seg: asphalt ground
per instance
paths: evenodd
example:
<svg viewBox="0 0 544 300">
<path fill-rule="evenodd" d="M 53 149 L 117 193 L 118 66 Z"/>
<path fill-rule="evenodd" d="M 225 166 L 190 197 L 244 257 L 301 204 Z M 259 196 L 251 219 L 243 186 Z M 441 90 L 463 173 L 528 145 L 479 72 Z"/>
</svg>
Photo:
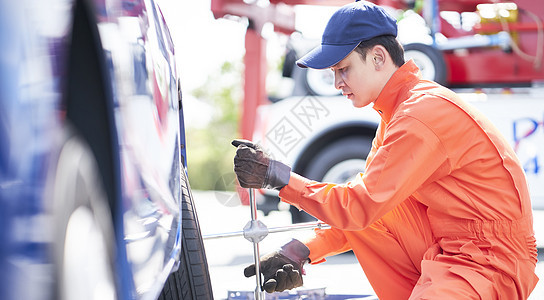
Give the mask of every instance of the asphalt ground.
<svg viewBox="0 0 544 300">
<path fill-rule="evenodd" d="M 238 291 L 252 293 L 255 289 L 256 284 L 255 277 L 245 278 L 243 274 L 243 269 L 254 261 L 253 254 L 253 245 L 243 237 L 236 237 L 205 239 L 204 243 L 215 300 L 228 299 L 229 293 Z M 343 294 L 367 296 L 374 293 L 361 268 L 351 252 L 328 258 L 326 262 L 318 265 L 305 265 L 306 274 L 303 287 L 299 288 L 299 292 L 311 291 L 324 289 L 327 295 Z M 209 191 L 193 191 L 194 198 L 202 233 L 205 237 L 217 234 L 241 232 L 251 218 L 250 207 L 241 205 L 235 193 Z M 265 237 L 259 244 L 261 256 L 288 242 L 291 238 L 305 239 L 313 234 L 311 230 L 272 233 Z M 290 225 L 290 214 L 284 210 L 272 212 L 267 216 L 258 211 L 258 220 L 262 221 L 268 228 Z M 531 295 L 530 300 L 544 299 L 544 249 L 539 249 L 539 261 L 537 265 L 537 275 L 541 280 Z"/>
</svg>

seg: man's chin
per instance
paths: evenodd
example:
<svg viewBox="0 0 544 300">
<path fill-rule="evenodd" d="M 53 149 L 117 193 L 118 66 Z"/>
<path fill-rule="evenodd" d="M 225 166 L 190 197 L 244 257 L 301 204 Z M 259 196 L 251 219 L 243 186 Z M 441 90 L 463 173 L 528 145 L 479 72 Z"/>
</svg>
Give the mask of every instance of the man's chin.
<svg viewBox="0 0 544 300">
<path fill-rule="evenodd" d="M 354 98 L 349 99 L 351 100 L 353 106 L 357 108 L 361 108 L 367 105 L 364 105 L 360 102 L 359 102 Z"/>
</svg>

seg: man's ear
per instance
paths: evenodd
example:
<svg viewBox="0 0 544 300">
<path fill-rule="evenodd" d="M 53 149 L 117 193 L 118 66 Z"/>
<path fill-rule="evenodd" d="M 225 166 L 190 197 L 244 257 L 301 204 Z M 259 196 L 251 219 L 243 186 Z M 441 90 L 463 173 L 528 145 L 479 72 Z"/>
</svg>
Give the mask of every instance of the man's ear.
<svg viewBox="0 0 544 300">
<path fill-rule="evenodd" d="M 372 62 L 374 65 L 376 70 L 380 70 L 384 65 L 386 61 L 387 57 L 387 51 L 384 47 L 380 45 L 377 45 L 372 48 L 371 54 L 373 55 Z"/>
</svg>

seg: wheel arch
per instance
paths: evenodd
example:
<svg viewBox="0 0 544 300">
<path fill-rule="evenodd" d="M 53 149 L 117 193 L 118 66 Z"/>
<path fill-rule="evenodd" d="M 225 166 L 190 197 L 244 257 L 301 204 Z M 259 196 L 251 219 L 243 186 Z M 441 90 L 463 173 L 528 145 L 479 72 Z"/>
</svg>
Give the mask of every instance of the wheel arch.
<svg viewBox="0 0 544 300">
<path fill-rule="evenodd" d="M 128 270 L 125 249 L 122 243 L 124 234 L 121 217 L 122 213 L 121 202 L 121 166 L 119 154 L 119 146 L 114 117 L 114 88 L 112 84 L 111 60 L 103 49 L 98 28 L 97 11 L 93 1 L 89 0 L 75 0 L 72 5 L 72 24 L 67 45 L 66 78 L 64 85 L 63 108 L 66 113 L 66 121 L 75 128 L 89 146 L 96 160 L 110 210 L 114 228 L 116 244 L 116 266 L 119 270 L 117 279 L 119 286 L 118 291 L 121 298 L 130 297 L 122 294 L 133 289 L 133 285 L 130 276 L 118 275 Z"/>
<path fill-rule="evenodd" d="M 108 69 L 108 60 L 104 53 L 99 35 L 95 13 L 95 9 L 92 1 L 82 0 L 76 0 L 73 4 L 73 17 L 72 30 L 68 47 L 68 55 L 66 79 L 66 93 L 64 99 L 66 118 L 78 131 L 90 146 L 99 166 L 99 171 L 103 181 L 112 211 L 115 210 L 114 200 L 119 198 L 120 192 L 119 188 L 120 184 L 120 160 L 118 156 L 118 147 L 113 110 L 114 100 L 111 75 Z"/>
<path fill-rule="evenodd" d="M 337 124 L 314 136 L 306 145 L 294 161 L 293 166 L 293 171 L 299 174 L 305 174 L 306 171 L 309 165 L 318 153 L 329 144 L 347 137 L 356 137 L 358 136 L 372 139 L 375 135 L 378 124 L 370 121 L 351 121 Z"/>
</svg>

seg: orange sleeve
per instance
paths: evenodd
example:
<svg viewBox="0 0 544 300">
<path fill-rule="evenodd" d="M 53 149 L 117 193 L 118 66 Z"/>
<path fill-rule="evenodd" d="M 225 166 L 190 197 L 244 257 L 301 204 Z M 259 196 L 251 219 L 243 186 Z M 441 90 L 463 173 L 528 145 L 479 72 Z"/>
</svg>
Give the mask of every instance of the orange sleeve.
<svg viewBox="0 0 544 300">
<path fill-rule="evenodd" d="M 328 229 L 315 229 L 316 236 L 312 239 L 304 243 L 309 248 L 310 252 L 309 256 L 311 264 L 316 264 L 324 262 L 326 257 L 332 256 L 352 249 L 346 238 L 342 230 L 334 228 L 330 228 Z"/>
<path fill-rule="evenodd" d="M 344 184 L 334 184 L 311 181 L 292 172 L 289 184 L 280 190 L 279 196 L 286 202 L 306 211 L 326 223 L 334 227 L 345 230 L 361 230 L 370 225 L 412 194 L 431 177 L 442 176 L 451 170 L 446 153 L 440 141 L 430 128 L 418 120 L 408 116 L 404 116 L 391 121 L 385 132 L 382 146 L 378 148 L 364 175 L 360 174 L 351 182 Z"/>
</svg>

